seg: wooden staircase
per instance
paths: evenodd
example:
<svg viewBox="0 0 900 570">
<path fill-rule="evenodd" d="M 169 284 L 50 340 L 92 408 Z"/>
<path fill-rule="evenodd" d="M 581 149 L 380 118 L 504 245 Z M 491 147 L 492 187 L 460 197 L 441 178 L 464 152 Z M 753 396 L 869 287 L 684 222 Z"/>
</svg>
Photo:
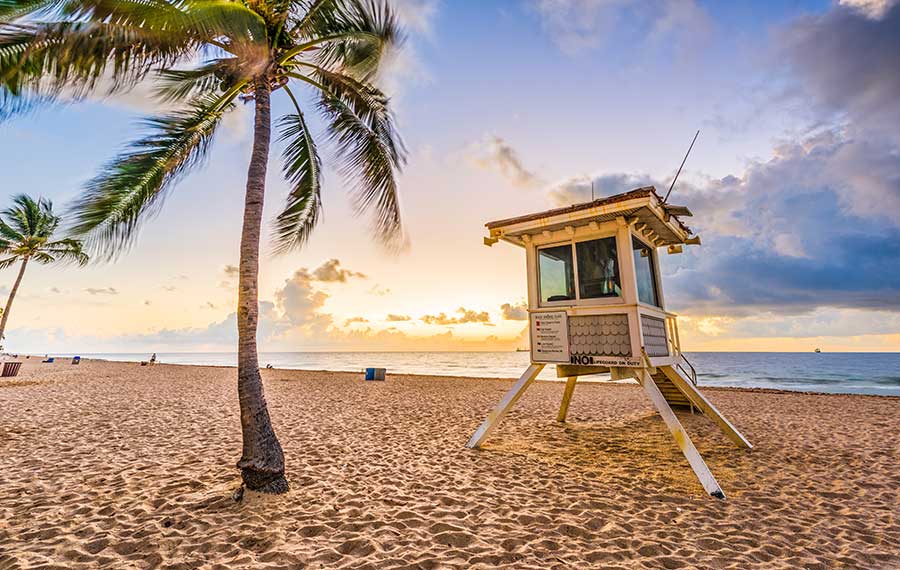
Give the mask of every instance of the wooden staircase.
<svg viewBox="0 0 900 570">
<path fill-rule="evenodd" d="M 670 406 L 675 406 L 693 409 L 690 402 L 686 397 L 672 382 L 663 372 L 661 368 L 658 368 L 656 373 L 652 374 L 652 379 Z"/>
</svg>

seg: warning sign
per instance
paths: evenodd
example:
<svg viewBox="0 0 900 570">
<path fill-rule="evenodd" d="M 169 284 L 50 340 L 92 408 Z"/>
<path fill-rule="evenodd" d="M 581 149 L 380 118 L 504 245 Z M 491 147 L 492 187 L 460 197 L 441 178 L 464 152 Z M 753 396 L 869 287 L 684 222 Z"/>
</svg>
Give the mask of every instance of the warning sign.
<svg viewBox="0 0 900 570">
<path fill-rule="evenodd" d="M 556 311 L 554 312 L 534 312 L 530 314 L 531 326 L 531 334 L 532 362 L 555 363 L 569 363 L 569 349 L 567 315 L 565 311 Z"/>
</svg>

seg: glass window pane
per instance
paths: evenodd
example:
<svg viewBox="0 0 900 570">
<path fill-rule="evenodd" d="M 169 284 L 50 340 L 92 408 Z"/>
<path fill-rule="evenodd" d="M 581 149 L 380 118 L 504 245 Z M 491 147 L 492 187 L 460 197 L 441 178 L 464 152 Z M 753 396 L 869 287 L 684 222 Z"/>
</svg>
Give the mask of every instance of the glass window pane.
<svg viewBox="0 0 900 570">
<path fill-rule="evenodd" d="M 621 292 L 615 236 L 601 239 L 576 243 L 576 251 L 578 266 L 579 293 L 581 299 L 621 296 Z"/>
<path fill-rule="evenodd" d="M 539 261 L 540 293 L 542 302 L 564 301 L 575 299 L 572 251 L 571 245 L 539 249 Z"/>
<path fill-rule="evenodd" d="M 654 250 L 637 239 L 633 237 L 633 252 L 638 294 L 638 297 L 641 302 L 655 306 L 659 306 L 656 288 L 656 279 L 653 261 Z"/>
</svg>

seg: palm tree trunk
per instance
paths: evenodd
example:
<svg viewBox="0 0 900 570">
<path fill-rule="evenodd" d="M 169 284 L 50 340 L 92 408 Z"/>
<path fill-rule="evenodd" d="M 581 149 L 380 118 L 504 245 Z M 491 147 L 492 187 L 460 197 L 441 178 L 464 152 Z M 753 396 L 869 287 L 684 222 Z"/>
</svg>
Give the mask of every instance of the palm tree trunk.
<svg viewBox="0 0 900 570">
<path fill-rule="evenodd" d="M 6 306 L 3 312 L 2 319 L 0 319 L 0 342 L 4 337 L 5 331 L 11 308 L 14 299 L 16 295 L 23 277 L 28 261 L 28 257 L 23 257 L 17 278 L 9 295 Z"/>
<path fill-rule="evenodd" d="M 255 88 L 255 121 L 253 146 L 247 181 L 239 266 L 239 292 L 237 318 L 238 330 L 238 385 L 243 443 L 242 457 L 236 466 L 241 469 L 244 484 L 251 490 L 272 493 L 283 493 L 289 489 L 284 474 L 284 458 L 282 449 L 271 424 L 259 368 L 257 347 L 258 307 L 258 277 L 260 240 L 267 164 L 271 133 L 270 86 L 263 78 Z"/>
</svg>

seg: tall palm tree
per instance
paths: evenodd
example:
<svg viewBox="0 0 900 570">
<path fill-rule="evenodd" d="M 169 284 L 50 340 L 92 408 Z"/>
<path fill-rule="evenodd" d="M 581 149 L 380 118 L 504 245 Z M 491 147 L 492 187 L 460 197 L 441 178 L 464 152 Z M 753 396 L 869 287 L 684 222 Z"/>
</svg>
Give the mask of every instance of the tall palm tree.
<svg viewBox="0 0 900 570">
<path fill-rule="evenodd" d="M 287 96 L 291 110 L 276 123 L 284 144 L 282 171 L 291 187 L 283 211 L 274 219 L 274 250 L 284 252 L 304 244 L 320 217 L 322 162 L 306 114 L 316 111 L 322 120 L 325 141 L 332 147 L 341 172 L 352 178 L 357 211 L 374 210 L 373 232 L 386 244 L 396 244 L 400 229 L 396 176 L 406 155 L 385 96 L 374 84 L 385 51 L 401 39 L 396 21 L 388 5 L 379 0 L 0 0 L 0 62 L 0 115 L 12 115 L 42 104 L 81 98 L 99 90 L 107 94 L 129 89 L 149 76 L 157 80 L 160 101 L 182 105 L 182 110 L 146 121 L 149 133 L 112 161 L 90 183 L 76 205 L 74 231 L 100 253 L 111 257 L 131 243 L 141 222 L 158 209 L 169 187 L 206 157 L 217 128 L 238 99 L 252 103 L 255 111 L 253 142 L 247 178 L 239 264 L 238 335 L 238 383 L 243 441 L 243 452 L 238 464 L 247 488 L 274 493 L 287 491 L 282 450 L 271 424 L 260 377 L 256 341 L 258 314 L 258 264 L 265 181 L 271 134 L 271 95 L 279 90 Z"/>
<path fill-rule="evenodd" d="M 12 305 L 21 283 L 27 266 L 30 261 L 42 264 L 49 264 L 63 262 L 74 262 L 80 265 L 87 263 L 88 257 L 82 250 L 82 243 L 76 239 L 68 238 L 53 240 L 53 235 L 58 228 L 61 218 L 53 213 L 51 200 L 40 198 L 36 201 L 27 195 L 20 194 L 13 197 L 13 206 L 0 212 L 0 269 L 4 269 L 20 261 L 19 272 L 11 290 L 0 320 L 0 341 L 4 336 Z"/>
</svg>

